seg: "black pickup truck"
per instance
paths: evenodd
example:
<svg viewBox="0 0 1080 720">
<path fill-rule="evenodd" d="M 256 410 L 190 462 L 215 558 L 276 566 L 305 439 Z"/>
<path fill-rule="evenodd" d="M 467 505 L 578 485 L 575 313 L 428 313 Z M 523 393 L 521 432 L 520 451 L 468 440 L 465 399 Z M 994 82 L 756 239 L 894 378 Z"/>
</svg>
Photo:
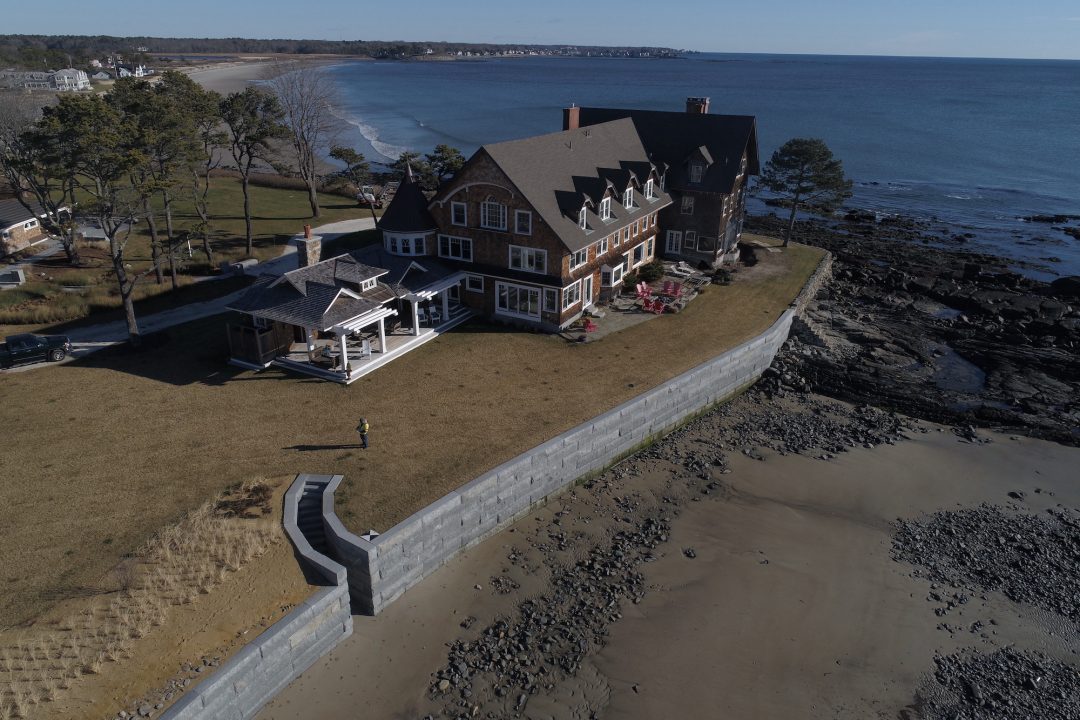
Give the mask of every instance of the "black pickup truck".
<svg viewBox="0 0 1080 720">
<path fill-rule="evenodd" d="M 71 351 L 71 344 L 69 338 L 64 336 L 42 336 L 30 334 L 21 334 L 8 337 L 4 343 L 0 343 L 0 366 L 5 368 L 28 363 L 47 361 L 60 361 Z"/>
</svg>

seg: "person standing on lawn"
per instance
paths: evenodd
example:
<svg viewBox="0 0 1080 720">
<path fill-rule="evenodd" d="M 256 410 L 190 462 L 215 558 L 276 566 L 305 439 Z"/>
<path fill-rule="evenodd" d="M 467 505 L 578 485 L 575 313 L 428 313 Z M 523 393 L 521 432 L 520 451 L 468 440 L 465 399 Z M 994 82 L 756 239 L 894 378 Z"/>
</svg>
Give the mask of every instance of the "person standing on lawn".
<svg viewBox="0 0 1080 720">
<path fill-rule="evenodd" d="M 361 449 L 368 449 L 368 440 L 369 424 L 366 418 L 361 418 L 356 430 L 359 433 L 361 442 Z"/>
</svg>

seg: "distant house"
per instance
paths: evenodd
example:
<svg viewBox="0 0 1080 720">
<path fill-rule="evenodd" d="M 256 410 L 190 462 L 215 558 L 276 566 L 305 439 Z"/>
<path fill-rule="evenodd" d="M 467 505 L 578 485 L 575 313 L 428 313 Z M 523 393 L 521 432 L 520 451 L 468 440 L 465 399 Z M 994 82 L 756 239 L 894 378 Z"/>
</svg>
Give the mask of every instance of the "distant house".
<svg viewBox="0 0 1080 720">
<path fill-rule="evenodd" d="M 662 187 L 662 174 L 650 159 L 630 119 L 622 119 L 588 128 L 574 128 L 563 132 L 483 146 L 433 198 L 429 209 L 439 229 L 437 247 L 430 251 L 467 273 L 464 302 L 485 316 L 552 331 L 567 327 L 598 301 L 605 299 L 620 287 L 624 276 L 655 258 L 659 213 L 672 202 Z"/>
<path fill-rule="evenodd" d="M 83 91 L 91 89 L 90 79 L 85 71 L 72 68 L 66 68 L 53 73 L 52 78 L 52 83 L 55 90 L 62 91 Z"/>
<path fill-rule="evenodd" d="M 99 71 L 90 76 L 91 81 L 103 81 L 112 80 L 113 76 L 108 73 L 103 71 Z"/>
<path fill-rule="evenodd" d="M 39 90 L 48 90 L 53 88 L 52 79 L 52 73 L 41 71 L 22 71 L 8 70 L 0 73 L 0 87 L 8 89 Z"/>
<path fill-rule="evenodd" d="M 140 64 L 133 67 L 117 66 L 117 78 L 125 78 L 130 77 L 141 78 L 149 76 L 154 74 L 154 71 Z"/>
<path fill-rule="evenodd" d="M 31 203 L 31 207 L 35 207 L 35 212 L 30 211 L 18 200 L 13 198 L 0 200 L 0 256 L 6 256 L 25 249 L 49 237 L 40 223 L 47 215 L 46 211 L 35 203 Z"/>
<path fill-rule="evenodd" d="M 742 231 L 748 177 L 759 173 L 759 163 L 755 117 L 709 114 L 709 97 L 691 97 L 686 100 L 686 112 L 574 107 L 564 110 L 564 129 L 592 126 L 625 118 L 632 120 L 651 161 L 661 169 L 662 185 L 674 202 L 660 217 L 664 234 L 661 252 L 666 256 L 714 266 L 737 258 L 737 245 Z"/>
</svg>

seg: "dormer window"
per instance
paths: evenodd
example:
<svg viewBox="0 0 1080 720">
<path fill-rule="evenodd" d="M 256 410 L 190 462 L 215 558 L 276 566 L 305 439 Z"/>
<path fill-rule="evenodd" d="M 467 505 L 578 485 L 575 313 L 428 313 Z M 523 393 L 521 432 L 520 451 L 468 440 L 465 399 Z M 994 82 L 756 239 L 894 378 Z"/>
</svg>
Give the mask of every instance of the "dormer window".
<svg viewBox="0 0 1080 720">
<path fill-rule="evenodd" d="M 644 195 L 646 199 L 651 200 L 656 199 L 654 188 L 654 183 L 651 178 L 646 181 L 644 189 Z"/>
<path fill-rule="evenodd" d="M 630 209 L 633 207 L 633 188 L 629 187 L 624 191 L 623 200 L 623 204 L 625 208 Z"/>
<path fill-rule="evenodd" d="M 611 209 L 611 197 L 606 197 L 601 200 L 599 216 L 601 220 L 606 221 L 610 220 L 612 218 Z"/>
<path fill-rule="evenodd" d="M 693 162 L 690 167 L 690 183 L 700 183 L 703 177 L 705 166 L 697 162 Z"/>
<path fill-rule="evenodd" d="M 505 231 L 507 226 L 507 207 L 490 197 L 481 204 L 481 219 L 480 223 L 482 228 Z"/>
<path fill-rule="evenodd" d="M 377 283 L 376 279 L 372 278 L 367 280 L 362 281 L 361 286 L 361 291 L 364 292 L 375 289 Z"/>
<path fill-rule="evenodd" d="M 586 207 L 582 207 L 579 213 L 579 217 L 578 224 L 581 229 L 587 229 L 587 211 Z"/>
</svg>

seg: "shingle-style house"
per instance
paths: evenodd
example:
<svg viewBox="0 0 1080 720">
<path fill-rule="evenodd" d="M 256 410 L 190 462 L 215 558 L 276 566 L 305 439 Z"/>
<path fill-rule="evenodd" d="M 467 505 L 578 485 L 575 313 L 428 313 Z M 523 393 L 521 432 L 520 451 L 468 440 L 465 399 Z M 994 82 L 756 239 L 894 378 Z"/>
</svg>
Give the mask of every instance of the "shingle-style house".
<svg viewBox="0 0 1080 720">
<path fill-rule="evenodd" d="M 444 264 L 427 252 L 436 232 L 426 209 L 426 200 L 409 174 L 379 224 L 383 232 L 383 243 L 362 248 L 322 261 L 319 238 L 299 240 L 299 268 L 279 276 L 264 275 L 228 308 L 240 314 L 239 321 L 227 326 L 232 363 L 249 368 L 265 368 L 272 364 L 344 383 L 351 382 L 466 320 L 472 314 L 459 300 L 465 274 Z"/>
<path fill-rule="evenodd" d="M 547 330 L 564 329 L 588 308 L 620 286 L 624 275 L 655 258 L 659 213 L 672 202 L 661 186 L 661 174 L 649 159 L 630 119 L 481 147 L 447 185 L 442 186 L 428 207 L 438 229 L 436 255 L 466 273 L 463 303 L 483 315 Z"/>
<path fill-rule="evenodd" d="M 85 91 L 91 89 L 90 79 L 85 71 L 72 68 L 66 68 L 53 73 L 52 79 L 53 87 L 59 91 Z"/>
<path fill-rule="evenodd" d="M 30 212 L 19 200 L 13 198 L 0 200 L 0 256 L 5 256 L 26 249 L 32 245 L 45 240 L 48 236 L 41 224 L 41 219 L 46 218 L 46 211 L 35 203 L 30 204 L 37 212 Z"/>
<path fill-rule="evenodd" d="M 661 175 L 661 187 L 671 195 L 673 202 L 659 217 L 663 234 L 660 252 L 665 256 L 713 266 L 737 259 L 737 245 L 742 229 L 748 176 L 759 174 L 759 163 L 755 117 L 709 114 L 709 98 L 693 97 L 687 99 L 685 112 L 579 107 L 564 109 L 564 129 L 585 128 L 621 119 L 631 119 L 651 162 L 656 165 Z"/>
</svg>

